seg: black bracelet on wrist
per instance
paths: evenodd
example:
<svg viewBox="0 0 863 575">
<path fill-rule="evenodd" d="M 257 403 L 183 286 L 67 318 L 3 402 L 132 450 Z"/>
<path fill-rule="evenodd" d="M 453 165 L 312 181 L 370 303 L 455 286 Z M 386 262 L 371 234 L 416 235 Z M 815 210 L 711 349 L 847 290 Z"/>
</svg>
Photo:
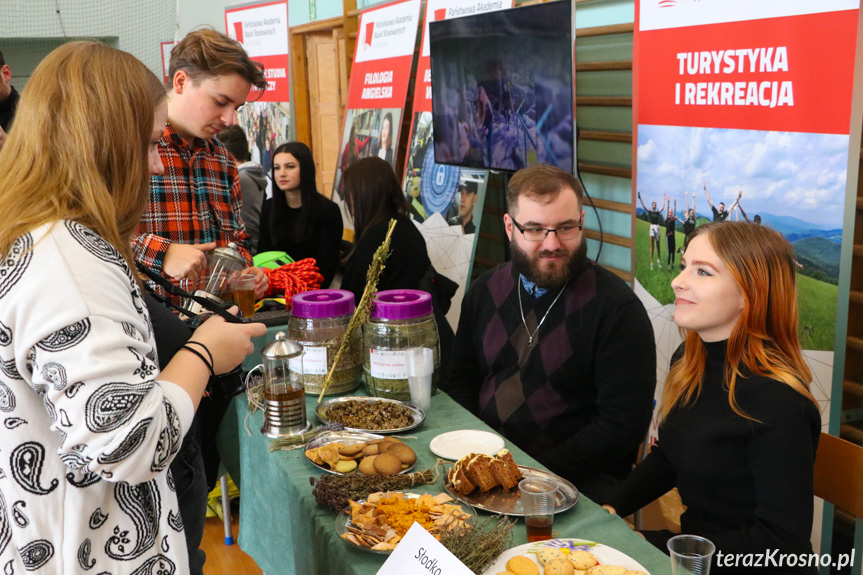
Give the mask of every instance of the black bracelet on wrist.
<svg viewBox="0 0 863 575">
<path fill-rule="evenodd" d="M 190 347 L 186 344 L 179 348 L 188 351 L 199 357 L 201 360 L 207 367 L 212 377 L 216 375 L 212 364 L 208 362 L 207 358 L 201 353 L 194 348 Z"/>
<path fill-rule="evenodd" d="M 189 345 L 194 344 L 200 346 L 206 353 L 209 358 L 210 365 L 214 367 L 214 359 L 212 354 L 205 344 L 195 340 L 188 340 L 185 345 Z"/>
</svg>

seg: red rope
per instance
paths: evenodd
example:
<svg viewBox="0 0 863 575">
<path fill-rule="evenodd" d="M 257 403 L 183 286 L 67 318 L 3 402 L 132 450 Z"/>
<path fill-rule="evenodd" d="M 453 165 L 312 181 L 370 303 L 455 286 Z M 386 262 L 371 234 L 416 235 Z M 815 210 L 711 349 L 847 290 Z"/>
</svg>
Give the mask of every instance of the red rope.
<svg viewBox="0 0 863 575">
<path fill-rule="evenodd" d="M 264 268 L 264 273 L 268 276 L 269 286 L 266 297 L 277 297 L 283 294 L 287 308 L 291 309 L 291 299 L 294 295 L 307 291 L 319 289 L 323 279 L 316 265 L 315 258 L 308 258 L 273 269 Z"/>
</svg>

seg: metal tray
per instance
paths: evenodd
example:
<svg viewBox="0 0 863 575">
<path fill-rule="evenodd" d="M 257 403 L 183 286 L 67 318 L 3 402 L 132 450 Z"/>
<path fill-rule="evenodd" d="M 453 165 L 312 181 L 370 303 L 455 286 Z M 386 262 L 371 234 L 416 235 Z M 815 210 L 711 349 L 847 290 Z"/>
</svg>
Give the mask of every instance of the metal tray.
<svg viewBox="0 0 863 575">
<path fill-rule="evenodd" d="M 393 552 L 390 550 L 376 550 L 368 547 L 357 545 L 341 536 L 348 531 L 348 527 L 352 525 L 352 519 L 349 507 L 339 513 L 336 518 L 334 525 L 336 533 L 339 537 L 348 547 L 370 553 L 377 554 L 388 555 Z M 476 512 L 469 506 L 460 501 L 451 502 L 460 506 L 463 512 L 469 516 L 467 520 L 469 522 L 476 516 Z M 404 492 L 406 498 L 417 498 L 421 495 L 415 493 Z M 357 503 L 364 503 L 365 499 L 361 499 Z"/>
<path fill-rule="evenodd" d="M 400 405 L 408 409 L 411 413 L 413 421 L 410 425 L 401 428 L 379 429 L 367 429 L 346 427 L 345 430 L 356 431 L 360 431 L 379 434 L 392 434 L 399 433 L 411 430 L 419 426 L 425 420 L 425 413 L 418 407 L 410 403 L 385 398 L 358 396 L 346 396 L 337 398 L 330 399 L 318 404 L 315 410 L 315 414 L 323 423 L 329 423 L 330 421 L 326 415 L 328 410 L 331 406 L 349 401 L 356 401 L 369 403 L 380 402 L 391 403 Z"/>
<path fill-rule="evenodd" d="M 523 517 L 524 513 L 518 487 L 505 491 L 500 485 L 484 493 L 477 491 L 467 495 L 462 495 L 456 492 L 446 480 L 444 484 L 447 492 L 456 499 L 477 509 L 510 516 Z M 557 484 L 558 490 L 555 496 L 555 513 L 560 513 L 573 507 L 579 500 L 579 492 L 572 483 L 557 475 L 547 471 L 519 465 L 521 471 L 524 478 L 532 477 L 549 480 Z"/>
<path fill-rule="evenodd" d="M 366 432 L 350 431 L 341 431 L 337 432 L 326 432 L 310 440 L 304 447 L 304 452 L 314 448 L 321 447 L 328 444 L 338 442 L 348 445 L 359 443 L 376 439 L 381 439 L 385 436 Z M 322 465 L 316 463 L 307 457 L 304 457 L 310 464 L 325 472 L 337 475 L 351 475 L 358 472 L 356 470 L 346 473 L 341 473 Z M 408 473 L 415 467 L 415 463 L 399 473 Z"/>
</svg>

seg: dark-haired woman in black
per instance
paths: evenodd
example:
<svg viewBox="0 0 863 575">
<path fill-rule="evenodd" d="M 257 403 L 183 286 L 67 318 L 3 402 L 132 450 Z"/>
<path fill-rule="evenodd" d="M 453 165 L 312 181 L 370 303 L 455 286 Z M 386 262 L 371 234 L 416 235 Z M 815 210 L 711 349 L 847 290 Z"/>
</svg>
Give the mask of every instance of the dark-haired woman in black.
<svg viewBox="0 0 863 575">
<path fill-rule="evenodd" d="M 272 176 L 275 186 L 273 197 L 264 201 L 261 212 L 260 237 L 257 252 L 274 251 L 283 251 L 296 261 L 307 258 L 314 258 L 323 277 L 322 288 L 328 287 L 333 280 L 338 262 L 343 226 L 340 210 L 336 204 L 317 192 L 315 166 L 311 151 L 306 145 L 298 142 L 290 142 L 277 147 L 273 156 Z"/>
</svg>

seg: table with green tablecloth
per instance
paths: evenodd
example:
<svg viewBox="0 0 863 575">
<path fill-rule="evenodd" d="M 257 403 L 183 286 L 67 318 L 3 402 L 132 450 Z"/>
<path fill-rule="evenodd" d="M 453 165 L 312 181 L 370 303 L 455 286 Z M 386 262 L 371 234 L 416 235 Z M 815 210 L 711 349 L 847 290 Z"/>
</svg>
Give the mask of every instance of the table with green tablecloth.
<svg viewBox="0 0 863 575">
<path fill-rule="evenodd" d="M 302 449 L 270 453 L 268 448 L 270 440 L 260 434 L 264 416 L 260 410 L 249 415 L 246 398 L 239 395 L 231 405 L 219 431 L 219 446 L 225 466 L 241 490 L 239 543 L 242 549 L 254 559 L 266 575 L 352 574 L 371 575 L 378 571 L 386 557 L 350 547 L 336 535 L 334 527 L 336 515 L 331 509 L 317 505 L 312 494 L 310 478 L 319 476 L 322 472 L 306 460 Z M 619 518 L 608 513 L 582 495 L 576 507 L 555 516 L 554 536 L 578 538 L 604 543 L 629 555 L 655 575 L 670 574 L 669 558 L 636 534 Z M 432 397 L 431 407 L 423 424 L 402 439 L 417 453 L 416 471 L 432 468 L 437 458 L 428 448 L 431 439 L 444 432 L 460 429 L 491 429 L 444 393 L 439 392 Z M 534 460 L 507 440 L 507 447 L 520 465 L 543 468 Z M 519 520 L 514 529 L 513 546 L 527 542 L 523 520 Z M 442 477 L 435 483 L 411 491 L 438 493 L 444 490 Z M 315 425 L 320 424 L 313 415 L 317 397 L 307 396 L 307 409 L 310 421 Z"/>
</svg>

